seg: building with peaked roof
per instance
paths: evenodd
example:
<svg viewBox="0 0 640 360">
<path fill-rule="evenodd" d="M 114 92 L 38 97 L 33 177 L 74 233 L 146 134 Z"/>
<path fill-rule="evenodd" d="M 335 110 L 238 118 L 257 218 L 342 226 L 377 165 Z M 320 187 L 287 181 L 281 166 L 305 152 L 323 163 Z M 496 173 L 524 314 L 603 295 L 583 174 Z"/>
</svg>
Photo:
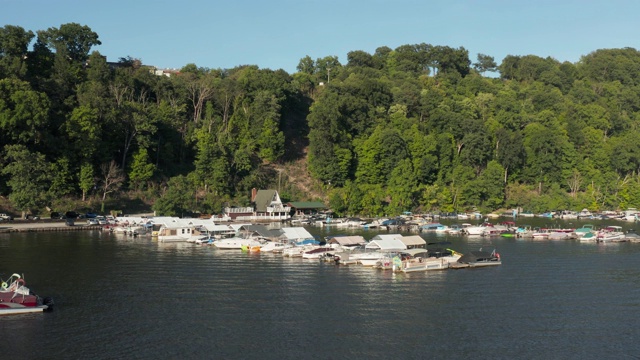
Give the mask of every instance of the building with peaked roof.
<svg viewBox="0 0 640 360">
<path fill-rule="evenodd" d="M 253 205 L 252 207 L 229 207 L 225 208 L 225 215 L 236 221 L 278 221 L 289 220 L 291 217 L 291 207 L 284 205 L 281 200 L 277 191 L 275 190 L 256 190 L 255 187 L 252 191 L 252 196 L 251 201 Z"/>
</svg>

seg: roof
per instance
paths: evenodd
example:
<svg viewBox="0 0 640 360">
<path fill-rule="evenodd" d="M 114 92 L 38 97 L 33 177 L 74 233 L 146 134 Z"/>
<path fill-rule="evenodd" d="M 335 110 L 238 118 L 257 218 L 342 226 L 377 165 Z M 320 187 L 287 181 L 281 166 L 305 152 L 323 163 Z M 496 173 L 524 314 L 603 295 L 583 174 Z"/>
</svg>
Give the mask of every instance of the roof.
<svg viewBox="0 0 640 360">
<path fill-rule="evenodd" d="M 275 231 L 269 230 L 266 226 L 262 225 L 244 225 L 238 230 L 241 231 L 247 231 L 255 233 L 262 237 L 269 238 L 274 238 L 279 236 L 281 234 L 279 234 Z"/>
<path fill-rule="evenodd" d="M 258 212 L 266 212 L 268 207 L 277 195 L 277 190 L 258 190 L 254 201 L 256 210 Z"/>
<path fill-rule="evenodd" d="M 288 205 L 293 208 L 298 209 L 323 209 L 327 208 L 325 204 L 321 202 L 290 202 L 286 205 Z"/>
<path fill-rule="evenodd" d="M 403 250 L 402 253 L 404 253 L 408 254 L 412 256 L 416 256 L 416 255 L 424 253 L 428 253 L 429 252 L 425 249 L 410 249 L 406 250 Z"/>
<path fill-rule="evenodd" d="M 329 238 L 328 243 L 336 243 L 344 246 L 365 244 L 366 240 L 361 236 L 336 236 Z"/>
<path fill-rule="evenodd" d="M 412 236 L 402 236 L 401 241 L 407 246 L 422 246 L 426 245 L 426 241 L 421 237 L 418 235 L 414 235 Z"/>
<path fill-rule="evenodd" d="M 402 239 L 403 236 L 400 234 L 378 234 L 371 239 L 371 241 L 378 240 L 401 239 Z"/>
<path fill-rule="evenodd" d="M 387 238 L 389 239 L 373 240 L 371 241 L 364 247 L 368 249 L 392 250 L 406 250 L 406 246 L 400 239 L 396 238 Z"/>
<path fill-rule="evenodd" d="M 283 234 L 282 236 L 286 238 L 288 240 L 294 240 L 313 239 L 314 237 L 303 227 L 284 227 L 280 230 L 284 233 Z"/>
</svg>

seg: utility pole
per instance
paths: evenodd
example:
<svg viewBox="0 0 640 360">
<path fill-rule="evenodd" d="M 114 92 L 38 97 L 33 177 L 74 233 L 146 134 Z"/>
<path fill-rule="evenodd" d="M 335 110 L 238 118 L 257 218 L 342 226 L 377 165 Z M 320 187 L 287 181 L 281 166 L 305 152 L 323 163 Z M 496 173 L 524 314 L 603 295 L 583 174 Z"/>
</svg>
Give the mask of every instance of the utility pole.
<svg viewBox="0 0 640 360">
<path fill-rule="evenodd" d="M 330 82 L 330 72 L 331 68 L 327 68 L 328 78 L 327 84 L 328 83 Z"/>
</svg>

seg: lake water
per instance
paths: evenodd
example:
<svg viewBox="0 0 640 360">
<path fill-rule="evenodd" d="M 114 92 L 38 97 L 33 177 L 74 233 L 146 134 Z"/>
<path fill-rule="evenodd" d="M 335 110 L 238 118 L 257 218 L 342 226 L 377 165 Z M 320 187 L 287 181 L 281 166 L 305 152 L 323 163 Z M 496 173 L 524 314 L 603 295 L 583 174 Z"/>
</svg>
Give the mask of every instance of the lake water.
<svg viewBox="0 0 640 360">
<path fill-rule="evenodd" d="M 428 241 L 451 240 L 451 248 L 464 253 L 489 243 L 496 245 L 503 259 L 503 266 L 406 274 L 263 254 L 250 254 L 187 244 L 163 244 L 145 238 L 133 239 L 98 231 L 0 234 L 0 275 L 4 279 L 14 272 L 24 273 L 28 286 L 41 296 L 53 296 L 56 306 L 50 313 L 0 317 L 1 359 L 322 359 L 426 359 L 487 358 L 496 359 L 594 359 L 598 358 L 637 359 L 640 353 L 640 243 L 591 244 L 574 241 L 544 241 L 450 237 L 422 234 Z M 330 229 L 308 228 L 315 235 L 324 236 L 338 233 Z M 367 240 L 378 232 L 361 232 Z"/>
</svg>

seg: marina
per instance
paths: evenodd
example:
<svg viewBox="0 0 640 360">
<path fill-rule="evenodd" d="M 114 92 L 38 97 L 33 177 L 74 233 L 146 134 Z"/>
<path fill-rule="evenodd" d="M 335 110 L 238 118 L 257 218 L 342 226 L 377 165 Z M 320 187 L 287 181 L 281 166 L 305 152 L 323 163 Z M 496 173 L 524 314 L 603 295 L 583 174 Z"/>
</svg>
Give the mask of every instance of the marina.
<svg viewBox="0 0 640 360">
<path fill-rule="evenodd" d="M 193 357 L 282 359 L 295 357 L 314 358 L 354 357 L 359 358 L 421 358 L 430 353 L 430 358 L 472 357 L 481 358 L 631 358 L 640 351 L 637 341 L 640 331 L 627 316 L 638 304 L 640 243 L 587 243 L 576 240 L 537 240 L 522 238 L 459 236 L 433 232 L 419 234 L 428 243 L 450 242 L 449 247 L 464 255 L 492 245 L 499 250 L 503 264 L 476 269 L 401 272 L 287 256 L 277 253 L 230 250 L 184 242 L 160 242 L 150 237 L 135 237 L 104 231 L 90 230 L 65 232 L 32 232 L 0 234 L 1 271 L 21 271 L 28 275 L 29 285 L 55 299 L 55 310 L 41 314 L 28 314 L 0 318 L 0 329 L 22 341 L 6 343 L 6 350 L 18 358 L 159 358 Z M 392 232 L 366 229 L 347 230 L 328 227 L 305 227 L 315 238 L 331 238 L 348 233 L 356 244 L 359 236 L 367 240 Z M 537 219 L 526 219 L 533 227 L 579 227 L 577 223 L 550 224 Z M 594 223 L 597 228 L 619 223 Z M 139 347 L 141 340 L 155 346 Z M 626 223 L 625 232 L 635 225 Z"/>
</svg>

